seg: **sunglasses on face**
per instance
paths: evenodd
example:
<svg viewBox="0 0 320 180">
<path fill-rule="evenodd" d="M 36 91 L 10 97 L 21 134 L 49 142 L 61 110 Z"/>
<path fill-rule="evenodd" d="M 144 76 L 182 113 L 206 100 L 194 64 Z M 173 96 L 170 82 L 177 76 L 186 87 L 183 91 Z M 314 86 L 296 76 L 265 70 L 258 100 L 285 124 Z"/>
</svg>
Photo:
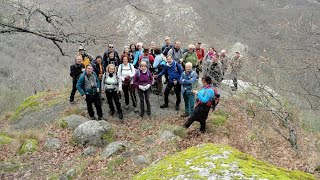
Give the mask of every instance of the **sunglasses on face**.
<svg viewBox="0 0 320 180">
<path fill-rule="evenodd" d="M 113 48 L 113 46 L 109 46 L 109 48 Z"/>
</svg>

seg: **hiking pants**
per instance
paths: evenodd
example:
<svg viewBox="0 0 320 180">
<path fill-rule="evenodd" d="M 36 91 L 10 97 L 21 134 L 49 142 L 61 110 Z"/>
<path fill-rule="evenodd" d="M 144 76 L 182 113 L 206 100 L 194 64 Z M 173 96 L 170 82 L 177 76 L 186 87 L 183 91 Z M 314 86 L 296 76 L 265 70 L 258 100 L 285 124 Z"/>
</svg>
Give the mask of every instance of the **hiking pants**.
<svg viewBox="0 0 320 180">
<path fill-rule="evenodd" d="M 98 117 L 102 117 L 103 116 L 102 112 L 100 96 L 99 93 L 94 94 L 86 95 L 86 97 L 87 109 L 90 117 L 94 117 L 93 105 L 91 104 L 94 104 L 97 112 Z"/>
<path fill-rule="evenodd" d="M 174 86 L 174 90 L 176 95 L 176 106 L 177 108 L 180 104 L 181 100 L 181 85 L 178 81 L 176 85 L 173 84 L 175 83 L 169 83 L 168 81 L 168 83 L 165 90 L 164 95 L 165 96 L 164 99 L 166 105 L 168 105 L 169 101 L 169 99 L 168 98 L 171 90 Z"/>
<path fill-rule="evenodd" d="M 140 112 L 143 116 L 144 112 L 144 99 L 146 102 L 147 108 L 147 112 L 150 113 L 151 113 L 151 107 L 149 99 L 150 89 L 152 88 L 147 89 L 146 91 L 144 91 L 140 89 L 138 89 L 138 92 L 140 100 Z"/>
<path fill-rule="evenodd" d="M 70 102 L 74 101 L 74 97 L 77 90 L 76 86 L 77 82 L 77 79 L 75 78 L 73 78 L 72 86 L 72 90 L 70 96 L 70 100 L 69 98 Z"/>
<path fill-rule="evenodd" d="M 115 104 L 118 112 L 122 112 L 121 107 L 121 105 L 119 101 L 119 97 L 117 92 L 116 90 L 108 91 L 110 90 L 105 90 L 105 92 L 107 99 L 109 107 L 111 111 L 114 111 L 115 108 L 113 102 L 113 100 Z"/>
<path fill-rule="evenodd" d="M 163 85 L 162 82 L 162 77 L 157 77 L 156 81 L 157 87 L 157 91 L 160 95 L 162 92 Z"/>
<path fill-rule="evenodd" d="M 195 109 L 194 114 L 188 118 L 187 122 L 183 125 L 186 128 L 190 127 L 193 122 L 196 121 L 200 122 L 200 131 L 204 132 L 206 128 L 206 120 L 208 116 L 210 108 L 210 107 L 204 104 L 200 104 L 195 107 Z"/>
<path fill-rule="evenodd" d="M 194 113 L 194 105 L 195 97 L 193 93 L 190 93 L 184 92 L 183 96 L 185 105 L 185 113 L 188 113 L 191 117 Z"/>
<path fill-rule="evenodd" d="M 131 83 L 131 85 L 122 85 L 123 93 L 124 91 L 125 103 L 127 105 L 129 105 L 129 94 L 130 92 L 131 99 L 134 107 L 138 106 L 137 105 L 137 100 L 134 87 Z"/>
</svg>

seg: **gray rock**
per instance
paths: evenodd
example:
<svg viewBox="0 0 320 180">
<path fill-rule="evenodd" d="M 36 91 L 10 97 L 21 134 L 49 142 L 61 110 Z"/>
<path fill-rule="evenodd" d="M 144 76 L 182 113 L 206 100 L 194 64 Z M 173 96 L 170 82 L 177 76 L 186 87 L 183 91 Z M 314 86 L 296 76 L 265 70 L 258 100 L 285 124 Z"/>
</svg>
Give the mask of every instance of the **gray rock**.
<svg viewBox="0 0 320 180">
<path fill-rule="evenodd" d="M 47 149 L 55 150 L 60 149 L 61 143 L 61 141 L 59 139 L 55 138 L 48 138 L 45 142 L 44 147 Z"/>
<path fill-rule="evenodd" d="M 67 122 L 67 126 L 69 129 L 74 130 L 80 125 L 85 122 L 89 121 L 89 119 L 85 117 L 77 115 L 69 115 L 71 116 L 64 117 L 63 120 L 65 120 Z"/>
<path fill-rule="evenodd" d="M 73 138 L 77 144 L 85 146 L 89 145 L 98 146 L 102 146 L 108 144 L 108 140 L 109 142 L 112 136 L 113 138 L 112 128 L 111 124 L 107 122 L 103 121 L 98 122 L 98 121 L 91 120 L 83 123 L 79 126 L 77 127 L 73 133 Z"/>
<path fill-rule="evenodd" d="M 97 149 L 98 148 L 94 147 L 90 146 L 91 147 L 87 147 L 82 154 L 82 155 L 86 156 L 90 156 L 96 153 Z"/>
<path fill-rule="evenodd" d="M 177 137 L 173 132 L 169 131 L 164 131 L 160 134 L 160 138 L 162 141 L 166 141 L 174 139 Z"/>
<path fill-rule="evenodd" d="M 131 145 L 131 143 L 127 141 L 115 141 L 117 142 L 113 142 L 107 145 L 103 150 L 101 154 L 101 156 L 103 159 L 107 159 L 108 158 L 117 152 L 122 151 L 126 150 L 125 149 L 130 147 Z"/>
<path fill-rule="evenodd" d="M 150 161 L 147 157 L 140 155 L 139 156 L 135 156 L 133 159 L 134 164 L 137 165 L 149 164 L 150 162 Z"/>
<path fill-rule="evenodd" d="M 73 169 L 70 169 L 64 174 L 58 179 L 60 180 L 68 180 L 73 178 L 76 174 L 76 170 L 72 168 Z"/>
</svg>

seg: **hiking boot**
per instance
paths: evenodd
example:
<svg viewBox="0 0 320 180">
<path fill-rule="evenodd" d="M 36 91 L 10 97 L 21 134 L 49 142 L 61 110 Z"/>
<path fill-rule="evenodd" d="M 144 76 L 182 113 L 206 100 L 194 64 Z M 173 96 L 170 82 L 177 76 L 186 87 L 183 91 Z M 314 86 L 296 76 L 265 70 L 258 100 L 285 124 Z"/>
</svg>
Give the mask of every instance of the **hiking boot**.
<svg viewBox="0 0 320 180">
<path fill-rule="evenodd" d="M 96 118 L 94 116 L 92 117 L 88 118 L 91 120 L 95 120 Z"/>
<path fill-rule="evenodd" d="M 113 116 L 115 112 L 114 110 L 110 110 L 110 115 Z"/>
<path fill-rule="evenodd" d="M 103 120 L 103 117 L 98 117 L 98 120 Z"/>
<path fill-rule="evenodd" d="M 179 111 L 180 107 L 178 106 L 176 106 L 175 109 L 177 111 Z"/>
<path fill-rule="evenodd" d="M 149 115 L 151 115 L 151 111 L 147 111 L 147 115 L 151 116 Z"/>
<path fill-rule="evenodd" d="M 180 116 L 183 117 L 188 117 L 189 115 L 189 113 L 184 113 Z"/>
<path fill-rule="evenodd" d="M 118 116 L 120 120 L 121 119 L 122 120 L 123 119 L 123 115 L 122 111 L 120 111 Z"/>
<path fill-rule="evenodd" d="M 142 119 L 144 115 L 145 114 L 140 112 L 139 114 Z"/>
<path fill-rule="evenodd" d="M 159 107 L 161 108 L 167 108 L 168 106 L 168 104 L 164 104 Z"/>
<path fill-rule="evenodd" d="M 70 101 L 69 100 L 70 104 L 75 104 L 75 101 Z"/>
<path fill-rule="evenodd" d="M 125 109 L 128 110 L 129 108 L 129 106 L 127 105 L 125 105 Z"/>
</svg>

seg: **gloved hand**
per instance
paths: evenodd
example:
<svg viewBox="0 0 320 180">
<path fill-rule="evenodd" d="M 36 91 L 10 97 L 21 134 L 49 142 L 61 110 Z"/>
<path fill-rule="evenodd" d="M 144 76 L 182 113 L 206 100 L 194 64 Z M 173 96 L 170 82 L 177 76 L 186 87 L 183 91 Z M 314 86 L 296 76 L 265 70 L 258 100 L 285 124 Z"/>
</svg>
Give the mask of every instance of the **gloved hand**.
<svg viewBox="0 0 320 180">
<path fill-rule="evenodd" d="M 149 89 L 151 86 L 152 85 L 149 84 L 145 85 L 145 90 Z"/>
</svg>

